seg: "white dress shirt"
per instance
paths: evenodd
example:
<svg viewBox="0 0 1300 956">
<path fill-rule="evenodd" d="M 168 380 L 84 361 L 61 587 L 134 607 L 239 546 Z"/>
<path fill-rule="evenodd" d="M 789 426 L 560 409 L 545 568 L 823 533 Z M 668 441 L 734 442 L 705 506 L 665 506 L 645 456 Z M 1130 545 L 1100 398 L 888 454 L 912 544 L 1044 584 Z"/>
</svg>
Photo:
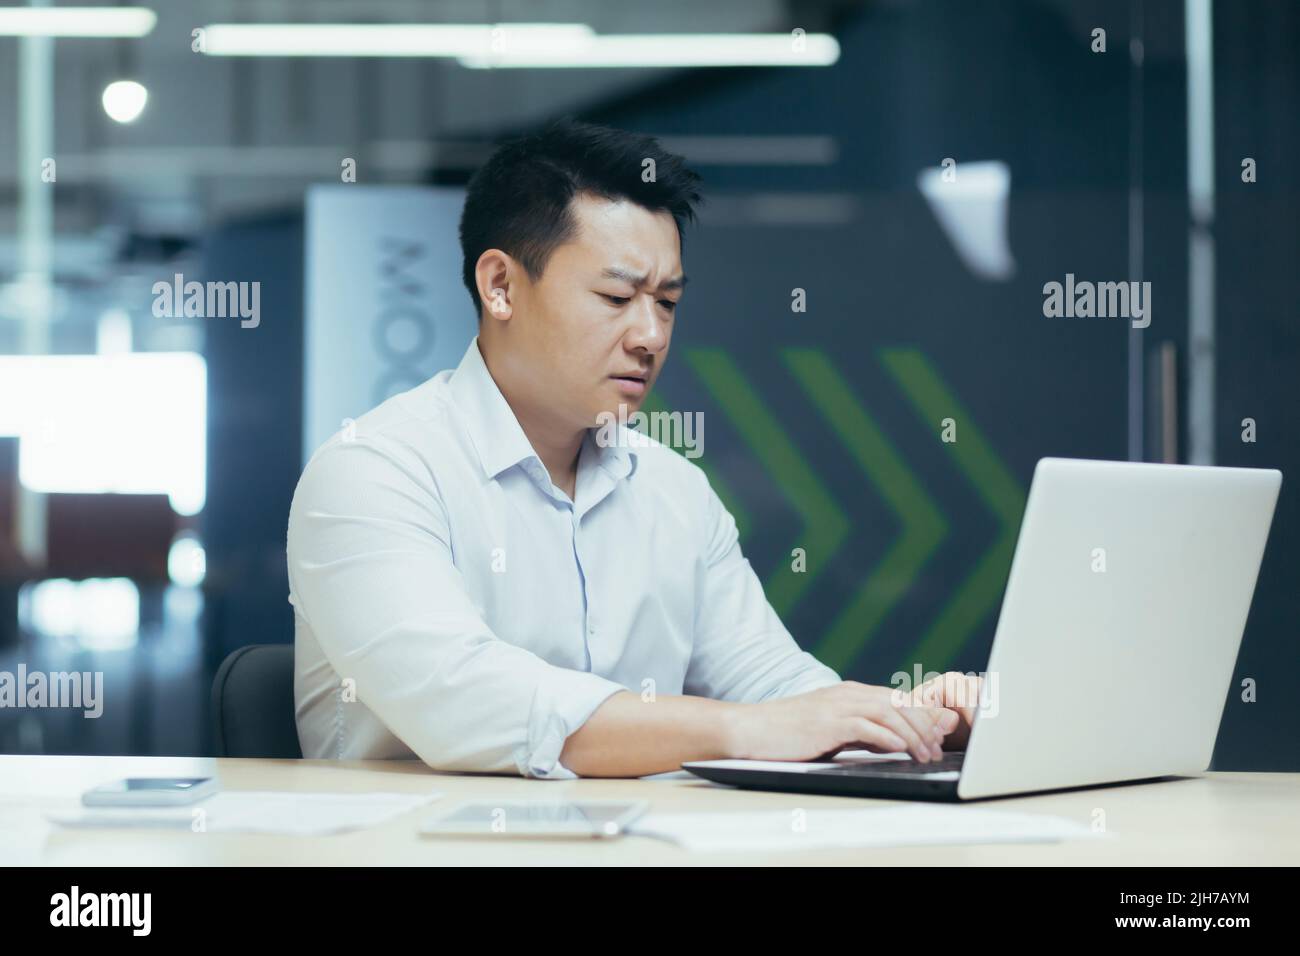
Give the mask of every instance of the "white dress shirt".
<svg viewBox="0 0 1300 956">
<path fill-rule="evenodd" d="M 754 703 L 835 684 L 839 677 L 797 646 L 773 610 L 739 544 L 734 521 L 694 462 L 648 439 L 601 447 L 590 430 L 580 452 L 574 500 L 555 487 L 483 361 L 475 338 L 459 366 L 381 404 L 324 444 L 309 461 L 294 494 L 286 539 L 291 602 L 296 613 L 295 711 L 305 758 L 419 758 L 435 769 L 518 773 L 538 777 L 574 777 L 559 759 L 565 742 L 611 694 L 626 688 L 644 698 L 683 694 Z"/>
</svg>

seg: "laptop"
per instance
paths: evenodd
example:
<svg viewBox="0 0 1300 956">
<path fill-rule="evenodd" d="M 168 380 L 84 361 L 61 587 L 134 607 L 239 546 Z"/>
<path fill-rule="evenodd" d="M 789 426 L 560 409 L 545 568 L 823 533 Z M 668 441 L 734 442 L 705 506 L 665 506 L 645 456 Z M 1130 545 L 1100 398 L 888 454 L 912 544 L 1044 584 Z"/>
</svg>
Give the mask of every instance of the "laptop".
<svg viewBox="0 0 1300 956">
<path fill-rule="evenodd" d="M 843 754 L 829 763 L 724 760 L 688 762 L 682 768 L 705 779 L 746 788 L 903 799 L 969 800 L 1199 773 L 1209 766 L 1281 483 L 1280 471 L 1045 458 L 1036 465 L 973 724 L 964 752 L 946 754 L 943 762 L 918 763 L 906 755 Z"/>
</svg>

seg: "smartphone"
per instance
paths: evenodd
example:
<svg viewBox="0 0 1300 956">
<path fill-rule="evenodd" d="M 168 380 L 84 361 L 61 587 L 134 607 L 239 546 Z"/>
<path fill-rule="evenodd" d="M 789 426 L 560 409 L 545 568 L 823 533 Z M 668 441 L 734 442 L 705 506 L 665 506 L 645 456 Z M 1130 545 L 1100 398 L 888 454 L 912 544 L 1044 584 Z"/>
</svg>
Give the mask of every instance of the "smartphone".
<svg viewBox="0 0 1300 956">
<path fill-rule="evenodd" d="M 429 818 L 420 828 L 420 833 L 429 836 L 538 837 L 608 839 L 623 835 L 630 824 L 648 810 L 648 802 L 603 802 L 507 801 L 497 802 L 483 801 L 462 804 L 445 814 Z"/>
<path fill-rule="evenodd" d="M 216 793 L 218 789 L 216 778 L 206 777 L 202 778 L 128 778 L 104 784 L 82 794 L 82 805 L 93 807 L 158 807 L 181 806 L 196 803 Z"/>
</svg>

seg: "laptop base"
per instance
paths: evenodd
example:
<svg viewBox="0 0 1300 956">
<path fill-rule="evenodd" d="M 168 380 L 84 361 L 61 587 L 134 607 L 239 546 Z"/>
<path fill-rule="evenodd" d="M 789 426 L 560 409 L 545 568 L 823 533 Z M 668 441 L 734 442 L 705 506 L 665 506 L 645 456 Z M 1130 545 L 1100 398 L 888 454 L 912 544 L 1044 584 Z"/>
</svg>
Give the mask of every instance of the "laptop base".
<svg viewBox="0 0 1300 956">
<path fill-rule="evenodd" d="M 711 781 L 743 788 L 768 791 L 809 793 L 866 798 L 941 801 L 946 802 L 958 801 L 957 779 L 928 779 L 923 776 L 893 776 L 885 774 L 858 775 L 826 772 L 743 769 L 692 764 L 685 768 L 693 774 Z"/>
</svg>

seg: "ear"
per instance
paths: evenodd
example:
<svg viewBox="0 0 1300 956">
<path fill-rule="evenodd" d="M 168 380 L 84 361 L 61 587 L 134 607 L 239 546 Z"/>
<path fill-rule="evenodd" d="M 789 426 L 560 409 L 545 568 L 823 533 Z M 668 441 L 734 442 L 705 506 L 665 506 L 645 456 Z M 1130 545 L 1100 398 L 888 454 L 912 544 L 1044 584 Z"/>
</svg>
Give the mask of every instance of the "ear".
<svg viewBox="0 0 1300 956">
<path fill-rule="evenodd" d="M 483 307 L 486 317 L 508 322 L 513 313 L 512 288 L 519 266 L 512 257 L 498 249 L 488 249 L 482 253 L 476 264 L 475 271 L 476 284 Z"/>
</svg>

